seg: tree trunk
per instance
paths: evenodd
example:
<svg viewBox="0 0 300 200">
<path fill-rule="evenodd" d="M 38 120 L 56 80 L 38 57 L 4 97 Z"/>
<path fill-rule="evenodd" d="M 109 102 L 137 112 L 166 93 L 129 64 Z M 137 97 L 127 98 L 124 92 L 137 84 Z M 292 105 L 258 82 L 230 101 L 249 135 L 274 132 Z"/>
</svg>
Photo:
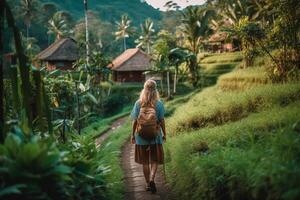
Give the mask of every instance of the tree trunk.
<svg viewBox="0 0 300 200">
<path fill-rule="evenodd" d="M 126 37 L 124 37 L 123 41 L 124 45 L 123 43 L 124 47 L 124 51 L 126 51 Z"/>
<path fill-rule="evenodd" d="M 171 94 L 170 96 L 170 84 L 169 71 L 167 71 L 167 94 L 168 96 L 166 97 L 170 98 Z"/>
<path fill-rule="evenodd" d="M 78 89 L 78 84 L 79 83 L 75 82 L 76 88 L 76 93 L 77 109 L 77 118 L 78 116 L 77 123 L 77 129 L 79 136 L 81 133 L 81 125 L 80 120 L 81 116 L 80 109 L 80 103 Z"/>
<path fill-rule="evenodd" d="M 196 87 L 198 83 L 199 79 L 199 76 L 197 66 L 198 68 L 197 64 L 197 60 L 194 60 L 194 59 L 190 61 L 188 65 L 191 76 L 191 80 L 193 87 Z"/>
<path fill-rule="evenodd" d="M 4 110 L 3 105 L 4 107 L 3 100 L 3 93 L 4 89 L 3 76 L 3 66 L 4 60 L 3 53 L 4 55 L 3 49 L 3 45 L 0 45 L 0 56 L 1 54 L 0 63 L 0 141 L 1 145 L 3 143 L 5 138 L 4 127 Z M 4 5 L 3 1 L 0 1 L 0 14 L 1 12 L 0 21 L 0 43 L 3 44 L 4 44 L 4 38 L 3 34 L 4 30 Z"/>
<path fill-rule="evenodd" d="M 147 53 L 150 54 L 150 45 L 151 44 L 147 43 Z"/>
<path fill-rule="evenodd" d="M 160 83 L 161 89 L 161 93 L 165 92 L 164 91 L 163 84 L 163 73 L 161 73 L 161 79 Z"/>
<path fill-rule="evenodd" d="M 26 42 L 28 42 L 29 34 L 29 25 L 27 23 L 26 28 Z"/>
<path fill-rule="evenodd" d="M 16 26 L 14 18 L 12 13 L 9 7 L 5 1 L 4 2 L 5 10 L 8 26 L 12 29 L 15 45 L 17 55 L 19 63 L 18 67 L 19 69 L 21 81 L 22 82 L 21 86 L 22 102 L 22 106 L 25 110 L 28 121 L 28 127 L 32 128 L 32 117 L 31 113 L 32 113 L 30 102 L 31 93 L 30 74 L 30 68 L 28 64 L 28 59 L 24 53 L 24 50 L 22 45 L 21 38 L 19 30 Z"/>
<path fill-rule="evenodd" d="M 176 67 L 174 77 L 173 92 L 175 94 L 176 94 L 176 90 L 177 78 L 177 71 L 178 71 Z"/>
<path fill-rule="evenodd" d="M 89 36 L 88 23 L 88 19 L 87 10 L 88 12 L 87 0 L 84 0 L 85 16 L 85 21 L 86 37 L 86 65 L 89 66 L 89 54 L 90 56 L 89 47 Z"/>
</svg>

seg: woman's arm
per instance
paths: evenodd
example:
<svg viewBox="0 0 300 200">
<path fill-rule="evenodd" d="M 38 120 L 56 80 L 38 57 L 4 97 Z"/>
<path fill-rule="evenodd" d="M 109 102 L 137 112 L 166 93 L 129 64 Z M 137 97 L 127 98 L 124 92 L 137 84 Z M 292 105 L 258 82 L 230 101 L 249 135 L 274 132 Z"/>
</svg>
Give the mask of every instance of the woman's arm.
<svg viewBox="0 0 300 200">
<path fill-rule="evenodd" d="M 134 120 L 132 124 L 132 128 L 131 143 L 134 144 L 135 144 L 135 133 L 137 125 L 137 120 Z"/>
<path fill-rule="evenodd" d="M 162 129 L 163 133 L 163 140 L 166 141 L 166 135 L 165 122 L 164 118 L 160 120 L 160 125 Z"/>
</svg>

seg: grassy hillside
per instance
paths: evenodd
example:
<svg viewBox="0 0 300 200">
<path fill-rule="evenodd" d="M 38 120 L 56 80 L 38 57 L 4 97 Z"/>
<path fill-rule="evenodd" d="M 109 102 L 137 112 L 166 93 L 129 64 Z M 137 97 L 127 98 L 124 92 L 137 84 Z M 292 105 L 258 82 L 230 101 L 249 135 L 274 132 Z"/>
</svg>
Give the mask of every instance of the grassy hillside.
<svg viewBox="0 0 300 200">
<path fill-rule="evenodd" d="M 256 68 L 242 69 L 237 69 L 220 77 L 216 86 L 208 88 L 196 94 L 185 103 L 177 108 L 171 117 L 167 118 L 167 129 L 170 136 L 166 145 L 167 177 L 180 199 L 300 199 L 299 183 L 300 173 L 300 147 L 299 125 L 300 111 L 300 83 L 273 84 L 268 80 L 263 67 L 256 66 Z M 221 55 L 218 62 L 229 63 Z M 208 57 L 204 62 L 211 63 L 214 61 Z"/>
<path fill-rule="evenodd" d="M 202 58 L 200 64 L 201 68 L 200 73 L 202 77 L 202 82 L 204 86 L 208 86 L 213 85 L 216 83 L 219 76 L 225 73 L 227 73 L 234 69 L 240 62 L 242 59 L 241 53 L 239 52 L 235 52 L 233 53 L 213 54 L 204 55 L 204 58 Z"/>
</svg>

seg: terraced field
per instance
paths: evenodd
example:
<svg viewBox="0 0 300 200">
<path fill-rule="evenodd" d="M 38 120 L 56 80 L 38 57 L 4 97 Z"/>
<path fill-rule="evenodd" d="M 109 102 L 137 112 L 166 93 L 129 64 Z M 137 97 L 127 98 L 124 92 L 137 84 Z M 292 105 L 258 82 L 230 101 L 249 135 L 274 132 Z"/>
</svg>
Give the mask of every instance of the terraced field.
<svg viewBox="0 0 300 200">
<path fill-rule="evenodd" d="M 282 84 L 272 84 L 267 77 L 263 65 L 246 69 L 230 69 L 233 71 L 219 77 L 216 85 L 205 89 L 195 94 L 187 101 L 178 107 L 167 120 L 167 129 L 171 137 L 166 145 L 167 165 L 167 178 L 179 199 L 296 199 L 300 198 L 299 182 L 300 174 L 300 137 L 299 132 L 300 128 L 300 82 L 293 82 Z M 203 65 L 207 71 L 217 69 L 221 71 L 231 65 L 224 59 L 219 57 L 218 65 L 213 65 L 214 55 L 202 60 L 208 65 Z"/>
</svg>

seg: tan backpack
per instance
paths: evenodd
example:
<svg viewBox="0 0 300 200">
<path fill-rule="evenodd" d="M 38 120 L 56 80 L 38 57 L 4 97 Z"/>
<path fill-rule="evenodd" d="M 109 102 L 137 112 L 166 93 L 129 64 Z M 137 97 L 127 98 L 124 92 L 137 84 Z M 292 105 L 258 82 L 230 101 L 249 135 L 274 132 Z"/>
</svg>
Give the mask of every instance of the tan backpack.
<svg viewBox="0 0 300 200">
<path fill-rule="evenodd" d="M 144 139 L 149 141 L 155 139 L 159 133 L 159 124 L 157 118 L 156 111 L 155 107 L 151 106 L 141 106 L 139 115 L 137 119 L 137 133 Z"/>
</svg>

